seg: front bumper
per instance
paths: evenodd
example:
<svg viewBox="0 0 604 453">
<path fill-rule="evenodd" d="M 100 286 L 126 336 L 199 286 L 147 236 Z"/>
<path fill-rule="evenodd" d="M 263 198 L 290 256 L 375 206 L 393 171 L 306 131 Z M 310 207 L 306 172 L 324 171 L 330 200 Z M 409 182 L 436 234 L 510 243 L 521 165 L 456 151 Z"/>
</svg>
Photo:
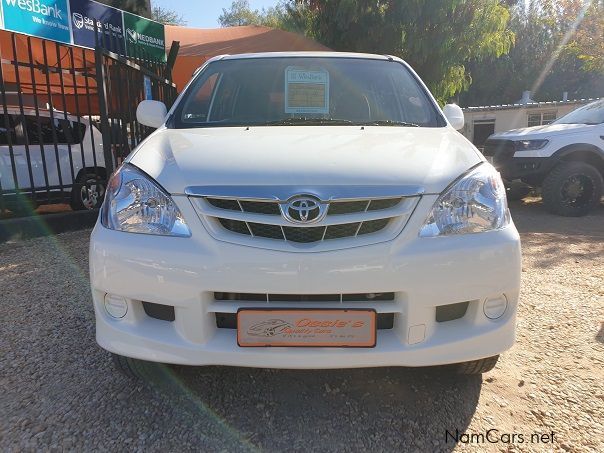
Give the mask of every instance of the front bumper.
<svg viewBox="0 0 604 453">
<path fill-rule="evenodd" d="M 509 140 L 490 139 L 486 142 L 484 148 L 484 154 L 487 158 L 501 174 L 502 178 L 509 181 L 521 179 L 536 185 L 541 183 L 544 177 L 559 163 L 559 159 L 555 157 L 520 157 L 515 155 L 519 154 L 522 155 L 527 153 L 515 151 L 514 141 Z"/>
<path fill-rule="evenodd" d="M 172 238 L 109 231 L 98 223 L 92 234 L 90 249 L 91 284 L 96 317 L 97 341 L 103 348 L 118 354 L 151 361 L 191 365 L 223 365 L 282 368 L 338 368 L 382 366 L 426 366 L 468 361 L 498 354 L 512 346 L 515 338 L 515 320 L 520 281 L 520 247 L 518 234 L 513 224 L 502 230 L 479 234 L 436 238 L 420 238 L 416 235 L 423 220 L 414 215 L 396 240 L 373 245 L 320 253 L 289 253 L 220 242 L 209 236 L 197 218 L 189 203 L 177 201 L 193 232 L 192 238 Z M 378 330 L 376 348 L 241 348 L 237 346 L 235 329 L 217 328 L 215 312 L 235 312 L 239 306 L 266 308 L 267 302 L 222 303 L 214 300 L 214 292 L 268 293 L 281 294 L 396 293 L 394 301 L 385 302 L 349 303 L 360 308 L 375 308 L 377 313 L 394 313 L 393 329 Z M 436 306 L 469 301 L 468 310 L 462 318 L 440 323 L 435 320 Z M 127 299 L 128 313 L 123 319 L 114 319 L 107 313 L 103 301 L 107 292 Z M 172 322 L 157 320 L 146 315 L 141 301 L 174 306 L 176 319 Z M 502 317 L 493 321 L 483 314 L 483 301 L 503 295 L 508 301 L 507 309 Z M 426 212 L 436 199 L 432 196 L 423 196 L 416 212 Z M 317 307 L 318 302 L 277 303 L 285 308 Z M 343 308 L 351 305 L 320 302 L 322 308 Z"/>
</svg>

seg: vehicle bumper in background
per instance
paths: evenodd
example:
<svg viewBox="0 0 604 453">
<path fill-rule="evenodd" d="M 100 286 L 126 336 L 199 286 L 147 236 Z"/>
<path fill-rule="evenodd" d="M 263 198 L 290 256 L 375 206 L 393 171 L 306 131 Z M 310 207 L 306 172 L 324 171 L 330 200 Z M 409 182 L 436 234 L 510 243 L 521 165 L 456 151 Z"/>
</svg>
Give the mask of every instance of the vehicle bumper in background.
<svg viewBox="0 0 604 453">
<path fill-rule="evenodd" d="M 90 265 L 98 344 L 111 352 L 145 360 L 188 365 L 223 365 L 286 368 L 331 368 L 389 366 L 426 366 L 468 361 L 498 354 L 512 346 L 515 338 L 515 322 L 520 280 L 520 247 L 518 233 L 513 225 L 499 231 L 439 238 L 418 238 L 417 233 L 423 219 L 412 218 L 397 239 L 380 244 L 321 253 L 289 253 L 220 242 L 210 237 L 200 224 L 192 226 L 193 237 L 175 238 L 116 232 L 97 225 L 91 236 Z M 372 348 L 242 348 L 237 346 L 236 329 L 217 327 L 216 313 L 235 313 L 239 307 L 260 307 L 373 308 L 379 313 L 393 313 L 393 328 L 377 330 L 377 345 Z M 290 294 L 346 294 L 395 292 L 394 301 L 340 302 L 252 302 L 215 300 L 214 292 Z M 122 319 L 114 319 L 106 311 L 103 300 L 108 292 L 126 298 L 129 310 Z M 444 322 L 436 322 L 436 307 L 468 301 L 468 308 L 462 318 Z M 152 318 L 144 312 L 142 301 L 173 306 L 175 317 L 173 322 Z M 498 320 L 486 318 L 483 309 L 485 299 L 503 297 L 507 298 L 507 310 Z M 431 205 L 435 200 L 425 196 L 420 204 Z"/>
</svg>

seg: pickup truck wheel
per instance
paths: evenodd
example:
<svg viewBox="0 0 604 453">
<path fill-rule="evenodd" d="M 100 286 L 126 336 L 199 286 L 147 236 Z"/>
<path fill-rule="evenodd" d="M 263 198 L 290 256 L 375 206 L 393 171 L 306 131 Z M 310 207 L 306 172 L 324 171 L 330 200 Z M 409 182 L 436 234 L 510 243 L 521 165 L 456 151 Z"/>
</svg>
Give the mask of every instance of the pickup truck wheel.
<svg viewBox="0 0 604 453">
<path fill-rule="evenodd" d="M 146 381 L 149 374 L 149 370 L 153 364 L 149 362 L 115 354 L 112 353 L 113 364 L 118 371 L 130 379 Z"/>
<path fill-rule="evenodd" d="M 460 363 L 456 365 L 456 372 L 459 374 L 468 375 L 472 375 L 485 373 L 492 370 L 495 366 L 498 360 L 499 355 L 473 361 Z"/>
<path fill-rule="evenodd" d="M 563 162 L 554 168 L 543 182 L 542 193 L 544 205 L 551 213 L 571 217 L 577 217 L 586 215 L 599 203 L 604 183 L 600 172 L 593 166 L 583 162 Z"/>
<path fill-rule="evenodd" d="M 87 173 L 78 177 L 73 187 L 72 192 L 71 206 L 73 210 L 89 210 L 98 209 L 102 204 L 105 193 L 105 181 L 99 176 L 92 173 Z"/>
</svg>

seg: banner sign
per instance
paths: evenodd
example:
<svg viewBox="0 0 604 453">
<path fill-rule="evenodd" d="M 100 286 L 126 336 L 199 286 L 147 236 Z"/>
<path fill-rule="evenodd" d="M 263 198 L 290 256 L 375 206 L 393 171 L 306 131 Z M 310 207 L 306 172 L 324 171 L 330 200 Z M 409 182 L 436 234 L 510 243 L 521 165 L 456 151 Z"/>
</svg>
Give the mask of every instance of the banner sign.
<svg viewBox="0 0 604 453">
<path fill-rule="evenodd" d="M 95 48 L 97 38 L 109 50 L 120 54 L 124 54 L 124 37 L 122 19 L 122 11 L 96 2 L 91 0 L 70 0 L 71 21 L 73 40 L 73 44 L 84 47 Z"/>
<path fill-rule="evenodd" d="M 117 53 L 165 62 L 165 30 L 163 24 L 90 0 L 0 0 L 0 27 L 5 29 L 38 37 L 84 47 L 94 48 L 96 44 L 95 33 L 103 33 L 106 38 L 103 43 L 105 48 Z"/>
<path fill-rule="evenodd" d="M 4 23 L 4 28 L 13 31 L 61 42 L 67 43 L 71 42 L 70 30 L 67 4 L 67 0 L 2 0 Z"/>
<path fill-rule="evenodd" d="M 123 14 L 123 21 L 125 33 L 126 51 L 128 56 L 147 56 L 159 61 L 166 61 L 165 48 L 165 34 L 164 25 L 124 11 Z"/>
</svg>

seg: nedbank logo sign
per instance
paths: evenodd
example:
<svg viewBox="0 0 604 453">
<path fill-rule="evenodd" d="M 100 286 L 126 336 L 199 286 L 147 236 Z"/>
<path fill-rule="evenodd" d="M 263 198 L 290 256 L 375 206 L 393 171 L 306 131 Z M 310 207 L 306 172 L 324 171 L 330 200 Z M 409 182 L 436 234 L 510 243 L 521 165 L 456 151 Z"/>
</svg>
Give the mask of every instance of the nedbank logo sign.
<svg viewBox="0 0 604 453">
<path fill-rule="evenodd" d="M 67 10 L 67 0 L 2 0 L 5 29 L 28 34 L 57 41 L 70 43 L 70 33 L 69 20 Z"/>
<path fill-rule="evenodd" d="M 130 29 L 126 29 L 126 34 L 129 42 L 135 44 L 144 43 L 151 46 L 155 46 L 164 49 L 164 39 L 146 35 L 142 33 L 137 32 L 136 30 Z"/>
<path fill-rule="evenodd" d="M 126 51 L 128 55 L 141 56 L 146 55 L 154 59 L 161 61 L 165 61 L 165 31 L 163 25 L 136 15 L 125 12 L 123 12 L 123 18 L 126 40 Z"/>
</svg>

